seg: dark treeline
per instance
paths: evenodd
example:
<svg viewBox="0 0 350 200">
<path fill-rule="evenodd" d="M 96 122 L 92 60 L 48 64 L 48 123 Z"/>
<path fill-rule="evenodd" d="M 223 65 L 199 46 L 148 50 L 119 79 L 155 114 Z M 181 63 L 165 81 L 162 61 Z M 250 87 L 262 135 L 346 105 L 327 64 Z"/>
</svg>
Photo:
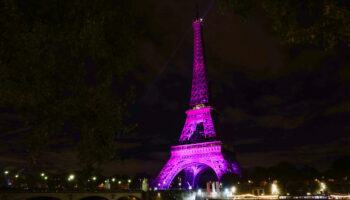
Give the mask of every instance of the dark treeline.
<svg viewBox="0 0 350 200">
<path fill-rule="evenodd" d="M 228 186 L 231 185 L 237 185 L 240 189 L 241 192 L 251 192 L 252 189 L 260 187 L 264 189 L 266 194 L 270 193 L 271 184 L 276 183 L 279 188 L 279 193 L 283 194 L 304 195 L 308 193 L 315 194 L 340 193 L 348 193 L 350 190 L 350 182 L 349 178 L 350 174 L 350 156 L 345 156 L 334 160 L 329 169 L 325 171 L 320 171 L 313 167 L 314 166 L 306 165 L 299 166 L 286 162 L 282 162 L 274 166 L 268 167 L 257 167 L 253 169 L 247 169 L 243 170 L 243 175 L 241 179 L 233 175 L 226 174 L 222 179 L 223 184 Z M 321 183 L 326 184 L 326 189 L 322 192 Z"/>
</svg>

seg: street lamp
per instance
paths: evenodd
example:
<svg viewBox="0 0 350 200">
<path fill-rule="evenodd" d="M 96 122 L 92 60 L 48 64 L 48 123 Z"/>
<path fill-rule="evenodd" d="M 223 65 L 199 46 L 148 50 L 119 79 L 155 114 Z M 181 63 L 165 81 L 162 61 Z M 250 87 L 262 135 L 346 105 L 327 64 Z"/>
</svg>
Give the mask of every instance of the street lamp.
<svg viewBox="0 0 350 200">
<path fill-rule="evenodd" d="M 324 193 L 326 189 L 327 188 L 325 183 L 324 182 L 320 182 L 320 188 L 321 186 L 320 191 L 322 193 Z"/>
<path fill-rule="evenodd" d="M 97 178 L 95 177 L 97 176 L 93 176 L 92 179 L 94 181 L 96 181 Z"/>
<path fill-rule="evenodd" d="M 232 195 L 234 195 L 235 194 L 237 189 L 235 188 L 237 187 L 233 186 L 232 185 L 231 190 Z"/>
<path fill-rule="evenodd" d="M 46 174 L 42 172 L 40 175 L 42 177 L 46 176 L 44 175 Z"/>
<path fill-rule="evenodd" d="M 277 195 L 279 193 L 278 190 L 277 186 L 274 182 L 271 186 L 271 193 L 275 195 Z"/>
<path fill-rule="evenodd" d="M 67 180 L 69 181 L 73 181 L 75 179 L 75 175 L 73 174 L 71 174 L 69 175 Z"/>
<path fill-rule="evenodd" d="M 8 175 L 9 173 L 8 169 L 7 171 L 6 169 L 4 172 L 5 175 Z"/>
<path fill-rule="evenodd" d="M 227 198 L 229 195 L 229 190 L 230 189 L 226 188 L 224 190 L 224 194 Z"/>
</svg>

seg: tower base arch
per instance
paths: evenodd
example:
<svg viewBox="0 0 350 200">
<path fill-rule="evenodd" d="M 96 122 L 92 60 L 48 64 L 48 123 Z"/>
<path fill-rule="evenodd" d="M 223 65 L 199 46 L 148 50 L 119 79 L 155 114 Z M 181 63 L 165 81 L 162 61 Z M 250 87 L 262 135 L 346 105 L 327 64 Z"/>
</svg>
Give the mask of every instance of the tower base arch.
<svg viewBox="0 0 350 200">
<path fill-rule="evenodd" d="M 177 174 L 184 170 L 186 179 L 185 182 L 192 188 L 197 187 L 199 177 L 203 171 L 210 167 L 215 173 L 219 181 L 223 174 L 230 173 L 234 173 L 240 175 L 240 169 L 238 163 L 224 157 L 224 155 L 222 152 L 222 146 L 221 141 L 211 141 L 213 142 L 208 142 L 185 145 L 172 146 L 171 151 L 171 157 L 161 171 L 153 183 L 153 187 L 157 187 L 157 189 L 168 189 L 171 183 Z"/>
</svg>

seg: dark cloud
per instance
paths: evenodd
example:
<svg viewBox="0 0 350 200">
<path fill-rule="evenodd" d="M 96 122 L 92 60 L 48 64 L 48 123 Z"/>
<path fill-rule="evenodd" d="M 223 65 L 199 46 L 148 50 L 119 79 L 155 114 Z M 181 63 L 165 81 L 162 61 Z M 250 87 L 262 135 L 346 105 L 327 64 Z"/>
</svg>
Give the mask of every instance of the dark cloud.
<svg viewBox="0 0 350 200">
<path fill-rule="evenodd" d="M 289 118 L 278 115 L 269 115 L 267 116 L 263 116 L 258 118 L 257 121 L 260 126 L 274 127 L 278 127 L 285 130 L 294 129 L 299 127 L 305 121 L 305 117 L 304 116 L 300 116 L 293 118 Z"/>
<path fill-rule="evenodd" d="M 325 114 L 330 114 L 341 113 L 345 113 L 343 112 L 347 113 L 350 112 L 350 100 L 346 100 L 346 101 L 340 103 L 340 104 L 330 107 L 326 109 Z"/>
</svg>

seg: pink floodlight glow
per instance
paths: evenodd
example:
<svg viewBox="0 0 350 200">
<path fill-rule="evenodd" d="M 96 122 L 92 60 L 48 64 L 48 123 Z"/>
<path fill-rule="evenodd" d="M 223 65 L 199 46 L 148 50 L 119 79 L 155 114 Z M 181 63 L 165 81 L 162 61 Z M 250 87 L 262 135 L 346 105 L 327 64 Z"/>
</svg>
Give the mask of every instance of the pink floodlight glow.
<svg viewBox="0 0 350 200">
<path fill-rule="evenodd" d="M 211 112 L 213 108 L 209 106 L 209 97 L 207 76 L 204 61 L 201 30 L 202 23 L 202 19 L 198 19 L 193 22 L 194 38 L 193 73 L 192 85 L 190 101 L 190 109 L 186 111 L 187 117 L 179 141 L 181 145 L 171 146 L 171 157 L 161 171 L 153 183 L 153 186 L 157 186 L 157 189 L 168 189 L 176 175 L 183 170 L 185 173 L 185 183 L 187 188 L 196 188 L 200 175 L 205 171 L 210 168 L 214 171 L 219 181 L 225 173 L 234 173 L 240 176 L 241 174 L 240 168 L 236 160 L 222 152 L 222 145 L 221 141 L 212 141 L 216 139 L 216 134 Z"/>
</svg>

